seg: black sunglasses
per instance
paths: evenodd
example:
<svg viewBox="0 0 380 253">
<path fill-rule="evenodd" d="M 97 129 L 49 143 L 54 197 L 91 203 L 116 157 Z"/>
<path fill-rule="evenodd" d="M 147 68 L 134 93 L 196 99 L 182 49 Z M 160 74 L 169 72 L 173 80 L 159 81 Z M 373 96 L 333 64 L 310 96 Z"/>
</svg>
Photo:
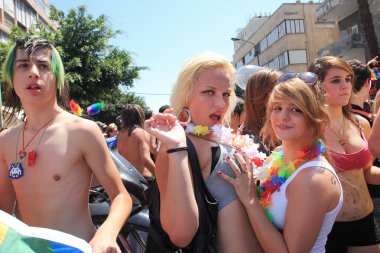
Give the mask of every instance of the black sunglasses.
<svg viewBox="0 0 380 253">
<path fill-rule="evenodd" d="M 283 74 L 278 78 L 277 83 L 285 82 L 286 81 L 294 78 L 298 78 L 310 86 L 319 81 L 318 77 L 315 73 L 309 72 L 299 72 L 301 73 L 293 72 L 287 72 Z"/>
</svg>

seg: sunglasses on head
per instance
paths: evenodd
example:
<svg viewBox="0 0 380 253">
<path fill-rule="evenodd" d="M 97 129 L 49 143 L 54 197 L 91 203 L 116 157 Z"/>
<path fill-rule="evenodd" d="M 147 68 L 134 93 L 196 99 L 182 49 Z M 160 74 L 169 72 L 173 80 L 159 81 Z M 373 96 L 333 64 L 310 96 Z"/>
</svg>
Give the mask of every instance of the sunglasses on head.
<svg viewBox="0 0 380 253">
<path fill-rule="evenodd" d="M 299 72 L 301 73 L 293 72 L 287 72 L 283 74 L 278 78 L 277 83 L 285 82 L 286 81 L 294 78 L 298 78 L 304 82 L 308 85 L 312 85 L 318 81 L 318 77 L 315 73 L 309 72 Z"/>
</svg>

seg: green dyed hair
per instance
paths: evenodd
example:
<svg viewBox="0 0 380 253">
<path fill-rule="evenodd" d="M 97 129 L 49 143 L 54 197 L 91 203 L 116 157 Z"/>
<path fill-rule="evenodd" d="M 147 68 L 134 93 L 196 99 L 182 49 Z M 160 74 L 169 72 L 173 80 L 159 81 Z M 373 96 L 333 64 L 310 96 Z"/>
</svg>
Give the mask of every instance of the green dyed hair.
<svg viewBox="0 0 380 253">
<path fill-rule="evenodd" d="M 51 69 L 54 76 L 56 80 L 58 91 L 61 96 L 64 84 L 64 76 L 65 76 L 63 64 L 59 53 L 50 42 L 45 39 L 37 37 L 33 37 L 25 39 L 19 40 L 13 45 L 8 53 L 4 63 L 3 72 L 4 82 L 13 89 L 13 81 L 14 67 L 17 49 L 25 50 L 25 52 L 31 57 L 35 51 L 39 49 L 47 48 L 51 50 Z"/>
<path fill-rule="evenodd" d="M 23 50 L 30 58 L 37 50 L 44 49 L 49 49 L 51 53 L 51 70 L 55 78 L 58 90 L 57 95 L 60 99 L 61 104 L 66 107 L 68 103 L 68 86 L 65 80 L 65 74 L 63 65 L 62 60 L 59 53 L 49 41 L 43 38 L 39 37 L 26 37 L 17 41 L 10 49 L 7 55 L 2 69 L 3 73 L 3 83 L 5 87 L 5 102 L 8 107 L 13 108 L 12 113 L 10 113 L 7 122 L 9 122 L 13 119 L 15 115 L 22 107 L 21 103 L 14 90 L 13 84 L 13 80 L 15 65 L 16 56 L 17 50 Z"/>
</svg>

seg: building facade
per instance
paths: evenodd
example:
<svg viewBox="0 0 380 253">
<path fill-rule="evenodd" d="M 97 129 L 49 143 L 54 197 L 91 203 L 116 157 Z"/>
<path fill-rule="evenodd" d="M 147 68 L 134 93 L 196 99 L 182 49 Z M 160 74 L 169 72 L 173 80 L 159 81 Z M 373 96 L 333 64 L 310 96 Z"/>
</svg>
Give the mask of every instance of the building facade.
<svg viewBox="0 0 380 253">
<path fill-rule="evenodd" d="M 233 64 L 237 69 L 244 65 L 252 64 L 280 70 L 284 72 L 289 71 L 294 71 L 298 72 L 306 70 L 311 61 L 318 57 L 318 50 L 339 39 L 338 28 L 335 22 L 323 21 L 318 21 L 316 15 L 316 11 L 320 4 L 312 1 L 305 3 L 298 1 L 294 3 L 287 3 L 283 4 L 257 28 L 251 36 L 247 37 L 243 37 L 241 32 L 249 28 L 253 22 L 251 22 L 243 29 L 238 33 L 234 46 Z"/>
<path fill-rule="evenodd" d="M 320 49 L 319 56 L 331 55 L 341 57 L 348 60 L 351 59 L 357 59 L 363 62 L 370 60 L 370 56 L 363 31 L 363 27 L 359 19 L 359 8 L 356 0 L 324 0 L 317 9 L 317 19 L 320 21 L 331 22 L 335 22 L 338 24 L 339 32 L 339 38 L 334 42 Z M 373 23 L 378 40 L 380 44 L 380 0 L 368 0 L 373 19 Z"/>
<path fill-rule="evenodd" d="M 49 6 L 47 0 L 0 0 L 0 40 L 4 41 L 10 33 L 12 25 L 16 25 L 23 30 L 26 31 L 38 21 L 42 23 L 46 28 L 51 29 L 56 29 L 56 27 L 53 23 L 49 18 Z"/>
</svg>

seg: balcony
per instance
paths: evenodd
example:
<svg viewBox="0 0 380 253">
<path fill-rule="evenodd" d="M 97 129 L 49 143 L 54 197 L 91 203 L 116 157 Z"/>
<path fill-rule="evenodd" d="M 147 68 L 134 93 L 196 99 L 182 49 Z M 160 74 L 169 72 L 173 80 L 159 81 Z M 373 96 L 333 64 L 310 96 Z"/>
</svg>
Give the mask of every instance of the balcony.
<svg viewBox="0 0 380 253">
<path fill-rule="evenodd" d="M 359 48 L 363 48 L 365 43 L 364 41 L 365 41 L 363 34 L 359 33 L 354 33 L 352 34 L 348 34 L 339 38 L 339 40 L 319 50 L 318 54 L 319 56 L 320 57 L 328 55 L 335 56 L 341 56 L 346 55 L 346 53 L 352 49 Z"/>
<path fill-rule="evenodd" d="M 357 0 L 324 0 L 321 4 L 317 9 L 316 13 L 318 22 L 319 21 L 338 21 L 348 16 L 357 10 L 358 10 Z"/>
</svg>

